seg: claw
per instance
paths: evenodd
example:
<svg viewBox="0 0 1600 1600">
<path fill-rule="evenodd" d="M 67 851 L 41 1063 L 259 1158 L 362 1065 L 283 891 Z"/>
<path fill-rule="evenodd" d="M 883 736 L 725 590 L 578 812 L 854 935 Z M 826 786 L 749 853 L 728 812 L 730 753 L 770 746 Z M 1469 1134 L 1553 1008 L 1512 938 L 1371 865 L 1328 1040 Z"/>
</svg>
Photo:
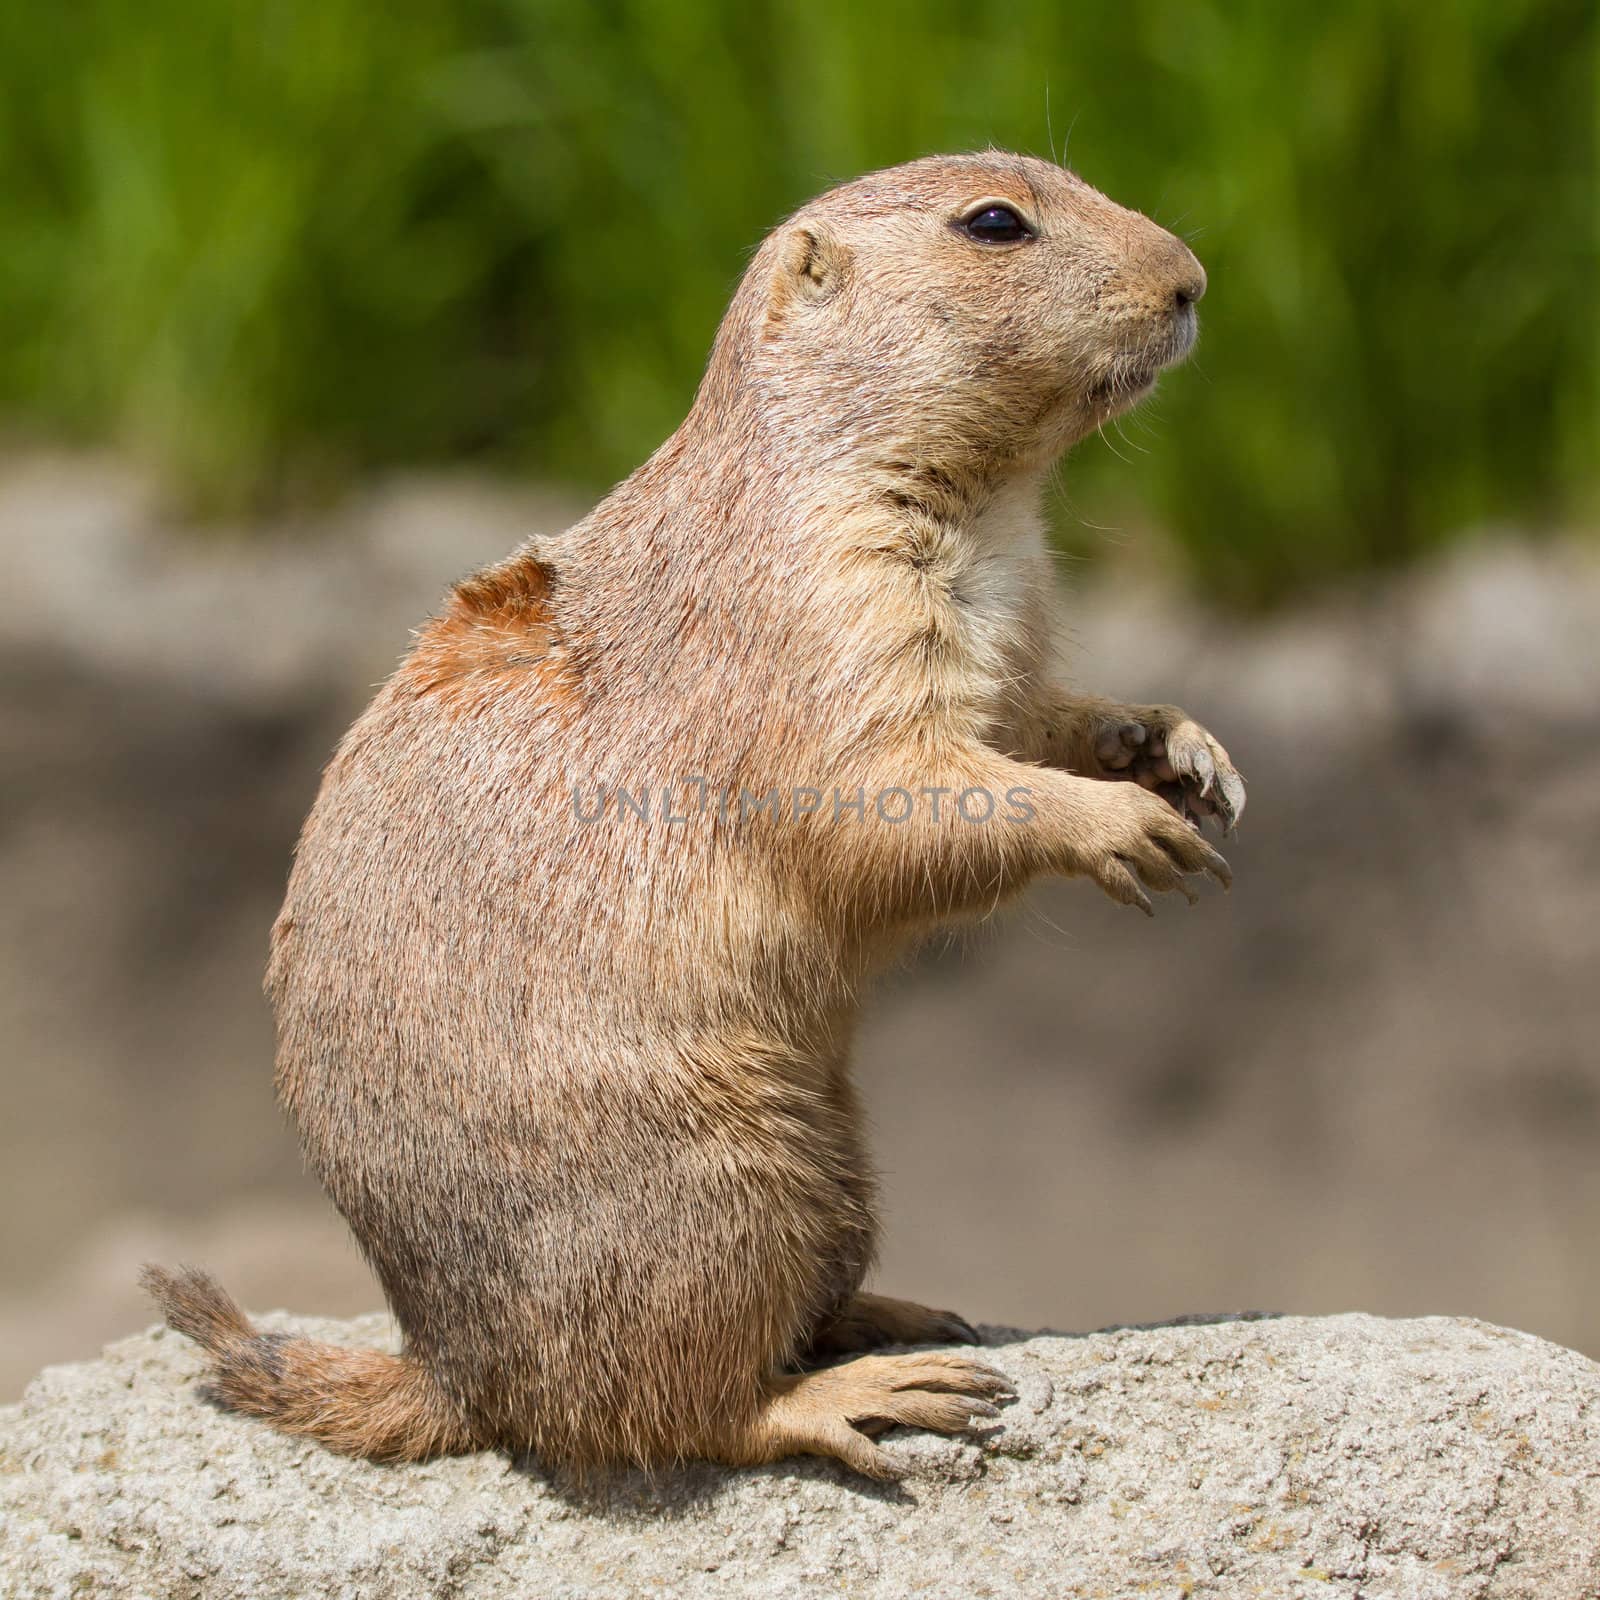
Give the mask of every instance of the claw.
<svg viewBox="0 0 1600 1600">
<path fill-rule="evenodd" d="M 971 1417 L 978 1418 L 992 1418 L 999 1415 L 999 1408 L 991 1402 L 973 1397 L 965 1397 L 964 1404 Z"/>
<path fill-rule="evenodd" d="M 1225 767 L 1218 772 L 1218 810 L 1226 832 L 1232 833 L 1246 804 L 1246 793 L 1244 781 L 1232 767 Z"/>
<path fill-rule="evenodd" d="M 1226 889 L 1231 889 L 1232 875 L 1230 866 L 1222 855 L 1208 845 L 1202 845 L 1206 853 L 1205 869 Z"/>
<path fill-rule="evenodd" d="M 974 1386 L 978 1393 L 996 1399 L 1015 1399 L 1015 1390 L 1011 1379 L 996 1369 L 985 1366 L 977 1366 L 976 1370 L 980 1377 Z"/>
</svg>

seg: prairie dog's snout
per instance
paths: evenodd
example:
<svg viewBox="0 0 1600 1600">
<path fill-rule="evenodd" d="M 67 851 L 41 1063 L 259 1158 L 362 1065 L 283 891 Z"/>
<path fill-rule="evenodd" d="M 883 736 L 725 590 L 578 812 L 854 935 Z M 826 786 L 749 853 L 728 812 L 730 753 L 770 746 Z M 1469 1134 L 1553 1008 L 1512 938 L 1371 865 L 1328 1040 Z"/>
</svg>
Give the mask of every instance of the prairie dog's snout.
<svg viewBox="0 0 1600 1600">
<path fill-rule="evenodd" d="M 1204 269 L 1188 247 L 1174 235 L 1163 233 L 1149 248 L 1140 266 L 1148 278 L 1154 300 L 1179 313 L 1191 307 L 1203 297 L 1208 283 Z"/>
<path fill-rule="evenodd" d="M 1095 312 L 1100 321 L 1102 350 L 1096 380 L 1090 390 L 1091 404 L 1118 410 L 1140 398 L 1153 385 L 1160 371 L 1185 359 L 1194 346 L 1198 329 L 1196 306 L 1207 290 L 1207 274 L 1185 242 L 1138 213 L 1123 212 L 1114 235 L 1113 265 L 1095 297 Z"/>
<path fill-rule="evenodd" d="M 1121 326 L 1144 321 L 1152 337 L 1168 346 L 1160 364 L 1165 365 L 1187 354 L 1196 336 L 1196 304 L 1207 291 L 1207 273 L 1189 248 L 1176 236 L 1138 216 L 1139 227 L 1120 264 L 1113 271 L 1099 297 L 1099 308 Z"/>
</svg>

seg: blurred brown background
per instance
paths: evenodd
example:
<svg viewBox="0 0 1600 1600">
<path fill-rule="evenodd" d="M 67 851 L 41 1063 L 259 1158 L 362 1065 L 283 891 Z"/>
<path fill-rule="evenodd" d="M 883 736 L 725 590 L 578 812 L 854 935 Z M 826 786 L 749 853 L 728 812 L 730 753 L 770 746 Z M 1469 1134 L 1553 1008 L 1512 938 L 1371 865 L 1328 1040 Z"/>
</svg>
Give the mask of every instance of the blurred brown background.
<svg viewBox="0 0 1600 1600">
<path fill-rule="evenodd" d="M 1593 546 L 1484 535 L 1404 575 L 1347 584 L 1253 621 L 1209 612 L 1117 549 L 1068 577 L 1080 680 L 1134 698 L 1178 698 L 1219 732 L 1252 782 L 1231 895 L 1164 903 L 1152 923 L 1075 884 L 1048 886 L 966 946 L 931 950 L 873 1004 L 859 1063 L 886 1180 L 888 1231 L 880 1284 L 988 1320 L 1078 1328 L 1223 1308 L 1473 1313 L 1600 1354 L 1600 652 L 1600 562 Z M 0 1125 L 0 1393 L 12 1395 L 41 1363 L 83 1356 L 150 1317 L 132 1281 L 144 1257 L 204 1261 L 251 1305 L 329 1314 L 373 1307 L 377 1290 L 298 1156 L 271 1100 L 270 1032 L 258 979 L 295 832 L 330 747 L 451 577 L 572 514 L 574 501 L 465 475 L 390 481 L 322 516 L 203 531 L 177 526 L 145 479 L 100 457 L 31 452 L 0 460 L 0 1036 L 9 1113 Z"/>
</svg>

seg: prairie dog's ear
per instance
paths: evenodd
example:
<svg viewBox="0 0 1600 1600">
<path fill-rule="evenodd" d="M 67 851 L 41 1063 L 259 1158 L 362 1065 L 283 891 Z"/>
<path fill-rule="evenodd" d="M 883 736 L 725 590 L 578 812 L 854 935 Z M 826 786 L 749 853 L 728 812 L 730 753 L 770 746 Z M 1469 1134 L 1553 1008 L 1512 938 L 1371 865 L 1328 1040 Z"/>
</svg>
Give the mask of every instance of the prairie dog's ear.
<svg viewBox="0 0 1600 1600">
<path fill-rule="evenodd" d="M 848 262 L 848 252 L 827 230 L 815 224 L 790 226 L 779 243 L 778 264 L 773 285 L 772 303 L 775 310 L 795 301 L 818 302 L 830 297 L 840 285 Z"/>
</svg>

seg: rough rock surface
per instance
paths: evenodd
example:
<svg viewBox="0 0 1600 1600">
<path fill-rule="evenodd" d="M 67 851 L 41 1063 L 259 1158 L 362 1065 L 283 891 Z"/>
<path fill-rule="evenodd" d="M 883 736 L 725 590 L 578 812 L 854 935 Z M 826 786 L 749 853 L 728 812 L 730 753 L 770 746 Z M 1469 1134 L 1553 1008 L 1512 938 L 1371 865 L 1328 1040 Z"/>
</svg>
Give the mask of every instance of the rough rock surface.
<svg viewBox="0 0 1600 1600">
<path fill-rule="evenodd" d="M 1018 1394 L 999 1425 L 963 1441 L 906 1433 L 888 1439 L 908 1474 L 900 1485 L 865 1484 L 826 1462 L 799 1460 L 739 1473 L 698 1465 L 651 1480 L 632 1473 L 585 1500 L 530 1465 L 492 1453 L 397 1469 L 347 1461 L 211 1408 L 195 1397 L 200 1358 L 184 1340 L 159 1331 L 114 1344 L 99 1361 L 46 1370 L 18 1406 L 0 1411 L 0 1594 L 10 1597 L 128 1596 L 250 1600 L 305 1596 L 408 1600 L 429 1597 L 815 1596 L 1263 1596 L 1278 1600 L 1591 1600 L 1600 1593 L 1600 1365 L 1529 1336 L 1461 1318 L 1394 1321 L 1355 1316 L 1202 1321 L 1065 1338 L 989 1330 L 989 1359 L 1013 1377 Z M 298 1325 L 343 1342 L 387 1341 L 384 1318 Z"/>
</svg>

